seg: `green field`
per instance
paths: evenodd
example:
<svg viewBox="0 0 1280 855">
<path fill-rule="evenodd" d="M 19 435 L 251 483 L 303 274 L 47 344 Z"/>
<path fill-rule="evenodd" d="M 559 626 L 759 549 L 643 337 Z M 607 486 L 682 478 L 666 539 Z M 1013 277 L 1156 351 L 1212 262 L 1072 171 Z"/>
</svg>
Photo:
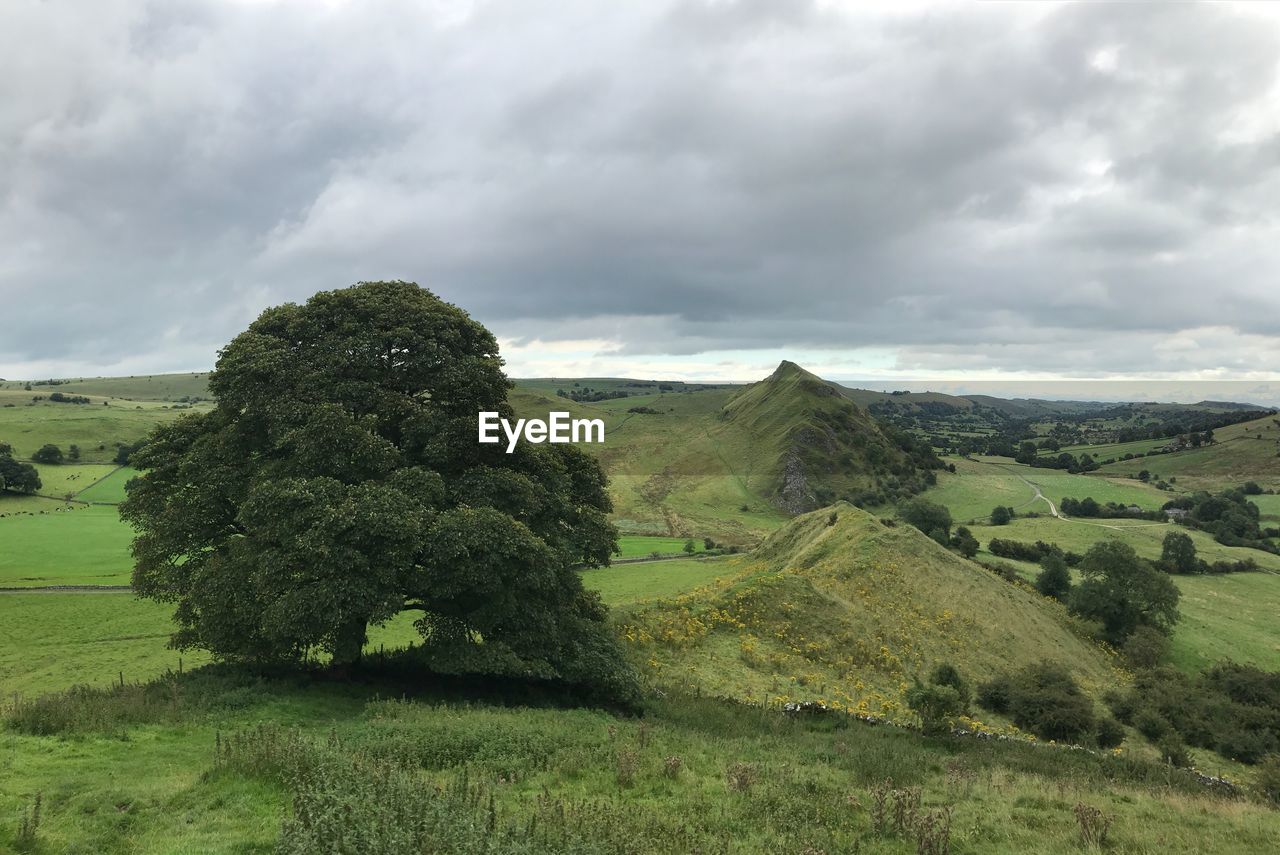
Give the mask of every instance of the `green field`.
<svg viewBox="0 0 1280 855">
<path fill-rule="evenodd" d="M 85 464 L 81 465 L 64 464 L 62 465 L 36 465 L 43 485 L 39 492 L 43 495 L 56 498 L 75 497 L 101 480 L 106 478 L 118 468 L 113 464 Z"/>
<path fill-rule="evenodd" d="M 81 501 L 99 504 L 118 504 L 125 499 L 125 487 L 128 481 L 137 476 L 140 472 L 130 467 L 115 467 L 109 475 L 77 494 L 76 498 Z"/>
<path fill-rule="evenodd" d="M 946 462 L 956 464 L 956 473 L 943 472 L 938 474 L 938 486 L 926 492 L 923 498 L 948 507 L 956 521 L 964 522 L 988 517 L 996 505 L 1012 506 L 1018 512 L 1049 513 L 1048 503 L 1036 498 L 1035 486 L 1057 506 L 1066 497 L 1081 499 L 1091 496 L 1100 503 L 1112 502 L 1137 505 L 1144 509 L 1157 509 L 1174 496 L 1140 482 L 1092 475 L 1075 475 L 1057 470 L 1035 468 L 1000 458 L 986 458 L 979 460 L 948 458 Z"/>
<path fill-rule="evenodd" d="M 647 557 L 656 552 L 662 555 L 682 554 L 689 539 L 654 536 L 623 535 L 619 539 L 619 547 L 614 556 L 622 559 Z M 705 544 L 701 538 L 692 538 L 695 553 L 705 551 Z"/>
<path fill-rule="evenodd" d="M 48 395 L 56 390 L 65 394 L 144 402 L 176 402 L 183 398 L 208 398 L 208 372 L 183 374 L 145 375 L 126 377 L 94 378 L 73 378 L 54 386 L 36 385 L 29 391 L 23 390 L 23 384 L 14 381 L 0 382 L 0 393 L 21 394 L 28 400 L 34 395 Z"/>
<path fill-rule="evenodd" d="M 54 503 L 52 509 L 7 516 L 0 521 L 0 587 L 33 587 L 53 585 L 128 585 L 133 562 L 129 551 L 132 532 L 119 518 L 115 506 L 62 505 Z M 0 506 L 7 505 L 9 499 L 2 499 Z"/>
<path fill-rule="evenodd" d="M 0 392 L 0 441 L 11 443 L 16 458 L 25 460 L 46 443 L 58 445 L 65 454 L 73 443 L 81 449 L 81 461 L 87 463 L 111 463 L 117 452 L 117 444 L 130 444 L 142 438 L 155 426 L 171 420 L 189 409 L 173 409 L 166 405 L 152 403 L 116 402 L 104 407 L 100 402 L 90 405 L 59 404 L 44 402 L 31 405 L 3 406 L 15 398 L 13 392 Z M 205 409 L 209 405 L 202 404 L 192 409 Z"/>
<path fill-rule="evenodd" d="M 1280 520 L 1280 495 L 1263 495 L 1250 497 L 1250 501 L 1259 507 L 1262 519 L 1274 521 Z"/>
<path fill-rule="evenodd" d="M 77 684 L 106 686 L 117 680 L 123 671 L 126 681 L 145 681 L 177 667 L 180 654 L 187 665 L 203 664 L 209 657 L 198 653 L 179 654 L 165 647 L 172 629 L 171 606 L 139 600 L 128 593 L 0 593 L 0 689 L 7 696 L 59 690 Z"/>
</svg>

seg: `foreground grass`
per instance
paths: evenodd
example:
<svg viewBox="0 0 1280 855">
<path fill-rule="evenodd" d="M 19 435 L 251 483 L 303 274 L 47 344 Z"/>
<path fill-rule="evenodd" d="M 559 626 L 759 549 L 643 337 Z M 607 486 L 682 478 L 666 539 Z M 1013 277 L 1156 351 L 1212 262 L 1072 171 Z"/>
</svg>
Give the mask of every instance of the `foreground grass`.
<svg viewBox="0 0 1280 855">
<path fill-rule="evenodd" d="M 1280 833 L 1280 814 L 1250 800 L 1215 796 L 1180 771 L 1134 759 L 1026 744 L 957 738 L 927 739 L 907 730 L 868 726 L 840 715 L 793 719 L 774 709 L 678 696 L 648 702 L 643 716 L 623 717 L 597 710 L 559 707 L 554 698 L 526 692 L 479 701 L 452 686 L 419 680 L 412 700 L 379 700 L 403 692 L 403 684 L 377 679 L 363 685 L 333 685 L 301 677 L 265 681 L 222 669 L 159 685 L 49 702 L 43 718 L 28 711 L 11 719 L 0 747 L 0 848 L 15 844 L 15 819 L 41 794 L 42 818 L 30 851 L 95 853 L 404 852 L 940 852 L 921 848 L 911 822 L 896 830 L 890 798 L 887 818 L 877 827 L 874 790 L 889 778 L 897 789 L 919 788 L 922 813 L 950 817 L 950 852 L 1067 852 L 1081 847 L 1076 805 L 1099 808 L 1110 822 L 1107 849 L 1123 852 L 1263 852 Z M 33 727 L 62 720 L 61 736 L 31 736 Z M 106 727 L 92 716 L 115 710 Z"/>
<path fill-rule="evenodd" d="M 202 654 L 180 654 L 166 647 L 172 628 L 170 606 L 136 598 L 126 593 L 32 593 L 0 594 L 0 698 L 54 691 L 76 684 L 104 687 L 116 682 L 123 672 L 126 682 L 144 681 L 178 668 L 180 658 L 188 668 L 208 661 Z M 598 591 L 607 605 L 618 607 L 679 594 L 710 583 L 732 571 L 726 559 L 676 560 L 630 564 L 583 572 L 585 586 Z M 418 613 L 406 612 L 384 625 L 370 628 L 367 650 L 371 653 L 399 649 L 421 640 L 412 623 Z"/>
</svg>

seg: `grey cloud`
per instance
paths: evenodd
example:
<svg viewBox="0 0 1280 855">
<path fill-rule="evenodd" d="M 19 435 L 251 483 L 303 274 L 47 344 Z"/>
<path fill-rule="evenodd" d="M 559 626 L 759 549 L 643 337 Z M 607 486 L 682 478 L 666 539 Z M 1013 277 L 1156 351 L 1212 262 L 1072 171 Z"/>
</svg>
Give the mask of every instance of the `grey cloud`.
<svg viewBox="0 0 1280 855">
<path fill-rule="evenodd" d="M 649 4 L 478 2 L 461 14 L 406 0 L 332 4 L 122 0 L 73 8 L 16 0 L 0 35 L 6 77 L 22 84 L 0 109 L 0 293 L 10 319 L 0 343 L 0 365 L 206 367 L 217 348 L 267 305 L 368 278 L 414 278 L 515 339 L 610 338 L 624 354 L 687 354 L 760 348 L 895 348 L 910 371 L 969 364 L 994 369 L 1152 371 L 1152 348 L 1196 327 L 1220 327 L 1209 345 L 1160 357 L 1180 370 L 1248 368 L 1278 327 L 1280 140 L 1274 114 L 1280 27 L 1229 6 L 1078 4 L 1035 15 L 1006 4 L 951 6 L 890 16 L 838 5 L 759 0 Z"/>
</svg>

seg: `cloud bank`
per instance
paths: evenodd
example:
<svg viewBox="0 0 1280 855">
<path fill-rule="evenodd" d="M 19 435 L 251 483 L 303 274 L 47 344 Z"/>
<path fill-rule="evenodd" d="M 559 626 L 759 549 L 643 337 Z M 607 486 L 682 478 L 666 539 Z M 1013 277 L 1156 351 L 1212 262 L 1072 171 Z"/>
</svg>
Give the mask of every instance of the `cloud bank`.
<svg viewBox="0 0 1280 855">
<path fill-rule="evenodd" d="M 9 0 L 0 32 L 0 61 L 11 88 L 0 108 L 0 377 L 206 369 L 220 346 L 267 306 L 366 279 L 408 278 L 463 306 L 501 335 L 513 374 L 643 374 L 748 379 L 779 355 L 806 358 L 845 376 L 1112 376 L 1276 377 L 1280 348 L 1280 19 L 1249 4 L 851 4 L 766 0 L 654 2 L 254 2 L 106 0 L 91 4 Z"/>
</svg>

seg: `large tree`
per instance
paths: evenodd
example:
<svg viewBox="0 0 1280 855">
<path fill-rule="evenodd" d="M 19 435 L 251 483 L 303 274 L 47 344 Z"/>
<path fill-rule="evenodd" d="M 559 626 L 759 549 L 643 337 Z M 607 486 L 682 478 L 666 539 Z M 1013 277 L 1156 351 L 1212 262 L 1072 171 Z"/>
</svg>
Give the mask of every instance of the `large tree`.
<svg viewBox="0 0 1280 855">
<path fill-rule="evenodd" d="M 1072 591 L 1070 602 L 1072 611 L 1102 623 L 1109 640 L 1117 644 L 1123 643 L 1138 626 L 1149 626 L 1168 635 L 1180 616 L 1178 609 L 1179 591 L 1168 576 L 1137 555 L 1131 546 L 1117 539 L 1095 543 L 1086 553 L 1079 566 L 1084 578 Z"/>
<path fill-rule="evenodd" d="M 0 490 L 22 493 L 33 493 L 40 489 L 42 485 L 38 472 L 34 466 L 13 459 L 9 450 L 0 450 Z"/>
<path fill-rule="evenodd" d="M 438 670 L 557 679 L 626 694 L 634 681 L 596 595 L 584 589 L 573 566 L 606 564 L 617 542 L 603 475 L 595 461 L 571 446 L 518 444 L 514 452 L 477 442 L 477 412 L 494 411 L 513 418 L 495 338 L 464 312 L 409 282 L 370 282 L 268 310 L 223 350 L 209 381 L 217 406 L 157 428 L 130 461 L 145 472 L 131 487 L 121 514 L 136 527 L 134 585 L 141 596 L 176 603 L 174 646 L 206 649 L 225 659 L 278 661 L 325 649 L 339 666 L 359 658 L 368 627 L 410 609 L 417 613 L 427 659 Z"/>
</svg>

